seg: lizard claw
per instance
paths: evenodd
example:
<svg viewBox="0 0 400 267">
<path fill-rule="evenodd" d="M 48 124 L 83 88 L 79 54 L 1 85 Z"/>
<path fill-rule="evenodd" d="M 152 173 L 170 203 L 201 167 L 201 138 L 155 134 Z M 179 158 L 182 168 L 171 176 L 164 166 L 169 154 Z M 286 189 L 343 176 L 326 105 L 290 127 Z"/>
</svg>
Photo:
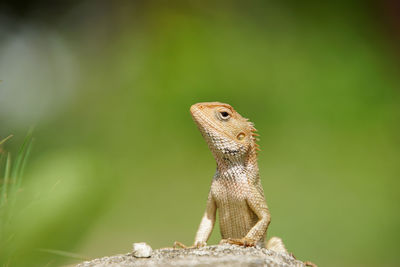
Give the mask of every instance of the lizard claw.
<svg viewBox="0 0 400 267">
<path fill-rule="evenodd" d="M 200 248 L 206 246 L 206 243 L 204 242 L 195 242 L 195 244 L 191 246 L 187 246 L 182 243 L 178 241 L 175 241 L 173 247 L 175 249 L 179 247 L 180 248 L 187 249 Z"/>
<path fill-rule="evenodd" d="M 193 246 L 193 247 L 198 248 L 205 247 L 207 245 L 206 242 L 197 241 L 199 242 L 195 242 Z"/>
<path fill-rule="evenodd" d="M 309 261 L 306 261 L 304 262 L 305 266 L 317 267 L 318 266 L 314 263 Z"/>
<path fill-rule="evenodd" d="M 305 261 L 303 262 L 305 266 L 318 267 L 316 264 L 310 261 Z M 290 256 L 297 260 L 297 259 L 293 253 L 292 252 L 288 254 L 290 255 Z"/>
<path fill-rule="evenodd" d="M 244 237 L 245 238 L 238 239 L 234 239 L 230 238 L 226 239 L 222 239 L 220 242 L 220 244 L 232 244 L 247 247 L 253 247 L 257 244 L 256 243 L 254 240 Z"/>
<path fill-rule="evenodd" d="M 173 245 L 174 250 L 175 249 L 179 247 L 180 248 L 186 249 L 189 248 L 189 247 L 178 241 L 175 241 Z"/>
</svg>

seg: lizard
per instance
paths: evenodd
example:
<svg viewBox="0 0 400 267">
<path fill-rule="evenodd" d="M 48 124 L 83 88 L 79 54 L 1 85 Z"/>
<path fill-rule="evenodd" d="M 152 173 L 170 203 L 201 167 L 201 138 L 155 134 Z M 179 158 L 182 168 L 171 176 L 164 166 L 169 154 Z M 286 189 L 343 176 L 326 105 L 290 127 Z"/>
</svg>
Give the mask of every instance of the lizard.
<svg viewBox="0 0 400 267">
<path fill-rule="evenodd" d="M 217 102 L 205 102 L 192 105 L 190 111 L 192 117 L 216 160 L 217 167 L 208 196 L 206 210 L 202 218 L 192 247 L 202 247 L 206 245 L 215 224 L 217 208 L 219 216 L 220 230 L 222 237 L 220 244 L 227 243 L 245 246 L 255 246 L 264 247 L 280 252 L 287 252 L 282 240 L 277 237 L 272 237 L 265 246 L 266 232 L 271 220 L 270 212 L 265 200 L 263 188 L 261 184 L 257 159 L 259 148 L 257 142 L 257 134 L 253 123 L 243 117 L 228 104 Z M 178 241 L 174 246 L 187 247 Z"/>
<path fill-rule="evenodd" d="M 219 212 L 220 231 L 222 236 L 221 244 L 228 243 L 247 247 L 251 246 L 264 247 L 280 253 L 289 253 L 280 237 L 271 237 L 265 245 L 266 232 L 271 221 L 270 212 L 265 200 L 264 193 L 259 174 L 259 170 L 257 161 L 259 148 L 257 142 L 258 138 L 254 124 L 234 110 L 231 105 L 218 102 L 205 102 L 192 105 L 190 111 L 193 119 L 206 142 L 216 161 L 217 167 L 208 196 L 206 208 L 195 237 L 194 245 L 189 247 L 176 240 L 174 247 L 195 248 L 206 246 L 216 220 L 216 213 L 218 208 Z M 318 267 L 312 261 L 304 261 L 305 266 Z"/>
</svg>

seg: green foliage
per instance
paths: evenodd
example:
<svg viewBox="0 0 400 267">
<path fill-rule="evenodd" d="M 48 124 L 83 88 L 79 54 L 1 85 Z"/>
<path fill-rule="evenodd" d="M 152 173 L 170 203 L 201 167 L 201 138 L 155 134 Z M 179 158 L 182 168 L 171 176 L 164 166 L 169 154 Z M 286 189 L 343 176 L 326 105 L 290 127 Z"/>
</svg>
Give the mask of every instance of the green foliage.
<svg viewBox="0 0 400 267">
<path fill-rule="evenodd" d="M 78 156 L 69 154 L 64 151 L 63 155 L 55 154 L 44 159 L 44 165 L 38 163 L 38 171 L 32 170 L 26 180 L 24 174 L 33 143 L 32 132 L 30 132 L 24 140 L 14 160 L 11 159 L 11 153 L 3 151 L 1 155 L 4 162 L 1 166 L 4 177 L 2 178 L 0 216 L 0 264 L 7 266 L 37 266 L 43 264 L 57 264 L 66 258 L 70 260 L 74 259 L 83 260 L 89 258 L 65 250 L 80 241 L 76 237 L 77 233 L 84 231 L 89 227 L 101 209 L 105 206 L 103 202 L 108 200 L 101 191 L 106 190 L 111 194 L 113 186 L 107 185 L 97 173 L 102 171 L 100 160 L 95 161 L 94 157 L 81 150 Z M 90 195 L 78 184 L 83 181 L 93 185 L 89 187 L 99 193 L 103 198 L 98 200 L 97 195 Z M 60 225 L 72 225 L 60 232 Z M 80 203 L 86 204 L 79 207 Z M 53 179 L 58 176 L 57 181 Z"/>
<path fill-rule="evenodd" d="M 32 131 L 30 131 L 26 137 L 16 156 L 15 163 L 11 163 L 11 153 L 2 151 L 0 158 L 0 164 L 4 156 L 6 162 L 0 166 L 0 173 L 4 173 L 4 174 L 1 180 L 0 211 L 0 250 L 4 251 L 9 242 L 12 242 L 12 238 L 13 234 L 8 231 L 9 225 L 13 215 L 13 208 L 20 192 L 23 174 L 32 146 Z M 0 142 L 0 148 L 7 140 L 11 138 L 11 135 Z"/>
</svg>

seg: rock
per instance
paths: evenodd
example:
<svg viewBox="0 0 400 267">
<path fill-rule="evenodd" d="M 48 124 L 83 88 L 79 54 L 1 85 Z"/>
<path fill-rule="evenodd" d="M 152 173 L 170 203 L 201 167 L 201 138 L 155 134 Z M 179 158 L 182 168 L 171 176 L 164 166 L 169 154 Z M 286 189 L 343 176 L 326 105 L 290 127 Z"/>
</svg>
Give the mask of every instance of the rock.
<svg viewBox="0 0 400 267">
<path fill-rule="evenodd" d="M 141 258 L 146 258 L 151 257 L 153 251 L 152 249 L 147 243 L 143 242 L 144 243 L 133 243 L 133 250 L 132 254 L 134 257 Z"/>
<path fill-rule="evenodd" d="M 195 249 L 183 249 L 165 248 L 154 250 L 151 258 L 135 258 L 132 253 L 100 258 L 78 264 L 77 267 L 101 267 L 105 266 L 116 267 L 150 266 L 159 267 L 164 266 L 168 267 L 177 266 L 213 266 L 222 267 L 230 266 L 237 267 L 242 266 L 247 267 L 266 266 L 283 267 L 296 266 L 301 267 L 305 266 L 302 261 L 297 260 L 289 254 L 277 252 L 263 248 L 247 247 L 248 248 L 227 244 L 222 245 L 216 245 Z"/>
</svg>

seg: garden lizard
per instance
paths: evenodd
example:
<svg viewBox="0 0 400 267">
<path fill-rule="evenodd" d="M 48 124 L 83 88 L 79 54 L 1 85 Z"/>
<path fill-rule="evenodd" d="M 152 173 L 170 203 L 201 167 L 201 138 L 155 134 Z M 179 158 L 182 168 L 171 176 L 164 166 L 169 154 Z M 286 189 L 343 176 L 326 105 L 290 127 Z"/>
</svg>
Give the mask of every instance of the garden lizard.
<svg viewBox="0 0 400 267">
<path fill-rule="evenodd" d="M 266 232 L 271 220 L 270 212 L 266 203 L 260 179 L 257 159 L 259 148 L 256 142 L 258 135 L 254 126 L 248 119 L 244 118 L 228 104 L 217 102 L 205 102 L 192 105 L 190 111 L 192 116 L 214 157 L 216 161 L 217 167 L 208 196 L 206 210 L 201 220 L 192 248 L 205 246 L 210 236 L 214 226 L 218 209 L 220 229 L 222 237 L 221 243 L 227 243 L 245 246 L 252 246 L 265 247 L 274 251 L 288 253 L 280 237 L 271 237 L 265 245 Z M 314 263 L 306 260 L 305 265 L 317 267 Z M 189 248 L 179 242 L 175 242 L 174 247 L 179 246 Z"/>
<path fill-rule="evenodd" d="M 270 223 L 270 213 L 265 200 L 257 163 L 257 155 L 258 147 L 256 140 L 258 135 L 253 124 L 234 110 L 230 105 L 217 102 L 208 102 L 191 105 L 190 112 L 202 135 L 206 141 L 216 161 L 217 167 L 208 196 L 207 206 L 196 235 L 193 247 L 204 247 L 213 229 L 216 218 L 216 212 L 218 208 L 220 229 L 222 237 L 221 243 L 228 243 L 246 246 L 265 246 L 265 240 L 267 229 Z M 280 252 L 287 252 L 281 238 L 273 237 L 267 243 L 266 247 Z M 175 242 L 180 246 L 185 247 L 181 242 Z"/>
</svg>

